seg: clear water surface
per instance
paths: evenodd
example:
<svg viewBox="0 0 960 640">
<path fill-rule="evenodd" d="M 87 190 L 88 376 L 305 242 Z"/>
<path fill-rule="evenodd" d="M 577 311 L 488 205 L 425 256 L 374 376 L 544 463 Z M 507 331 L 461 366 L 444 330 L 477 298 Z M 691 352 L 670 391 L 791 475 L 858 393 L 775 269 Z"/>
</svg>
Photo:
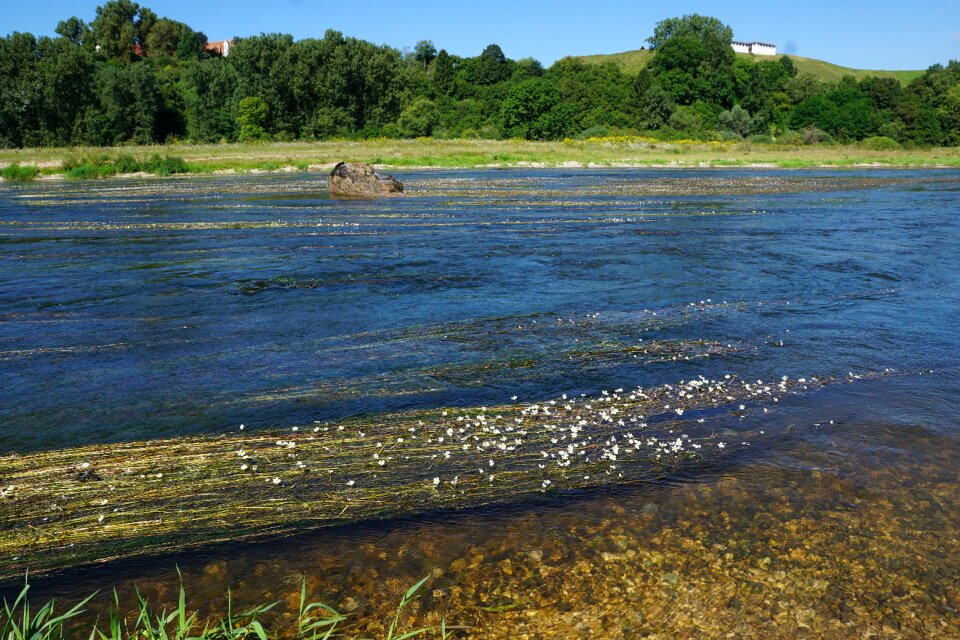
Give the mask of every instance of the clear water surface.
<svg viewBox="0 0 960 640">
<path fill-rule="evenodd" d="M 602 489 L 531 504 L 389 521 L 60 574 L 37 586 L 45 594 L 74 595 L 100 586 L 138 582 L 147 595 L 170 601 L 178 565 L 196 596 L 214 610 L 228 584 L 242 597 L 288 600 L 307 576 L 311 589 L 352 612 L 356 633 L 372 634 L 403 588 L 430 571 L 436 576 L 421 615 L 455 617 L 479 637 L 636 637 L 659 631 L 707 638 L 738 629 L 742 637 L 845 637 L 867 627 L 890 637 L 948 637 L 958 630 L 960 566 L 957 480 L 960 390 L 960 171 L 625 170 L 436 171 L 404 173 L 409 196 L 379 201 L 343 201 L 327 197 L 322 176 L 310 174 L 0 185 L 0 455 L 90 444 L 305 424 L 409 408 L 483 405 L 686 380 L 698 375 L 772 378 L 895 371 L 895 375 L 833 387 L 788 401 L 768 414 L 722 418 L 716 429 L 764 429 L 777 436 L 721 468 L 700 469 L 656 486 Z"/>
</svg>

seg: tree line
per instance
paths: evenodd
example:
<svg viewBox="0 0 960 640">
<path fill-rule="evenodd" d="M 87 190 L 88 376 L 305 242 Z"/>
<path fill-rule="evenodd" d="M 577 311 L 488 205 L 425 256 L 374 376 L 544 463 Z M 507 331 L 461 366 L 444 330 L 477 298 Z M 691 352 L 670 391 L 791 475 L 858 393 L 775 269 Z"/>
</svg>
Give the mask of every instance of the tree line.
<svg viewBox="0 0 960 640">
<path fill-rule="evenodd" d="M 833 84 L 798 72 L 789 57 L 760 61 L 735 55 L 731 48 L 732 30 L 718 19 L 694 14 L 660 21 L 647 41 L 653 54 L 646 69 L 629 75 L 613 64 L 592 65 L 565 58 L 546 68 L 533 58 L 512 60 L 494 43 L 475 57 L 454 56 L 424 39 L 408 52 L 327 31 L 323 37 L 295 41 L 291 35 L 269 34 L 234 39 L 227 57 L 207 50 L 207 35 L 128 0 L 111 0 L 98 7 L 90 24 L 74 16 L 58 23 L 55 38 L 15 32 L 0 39 L 0 146 L 13 147 L 350 138 L 399 137 L 554 139 L 647 133 L 666 138 L 735 139 L 805 143 L 874 139 L 898 146 L 960 145 L 960 61 L 933 66 L 904 88 L 895 78 L 845 78 Z"/>
</svg>

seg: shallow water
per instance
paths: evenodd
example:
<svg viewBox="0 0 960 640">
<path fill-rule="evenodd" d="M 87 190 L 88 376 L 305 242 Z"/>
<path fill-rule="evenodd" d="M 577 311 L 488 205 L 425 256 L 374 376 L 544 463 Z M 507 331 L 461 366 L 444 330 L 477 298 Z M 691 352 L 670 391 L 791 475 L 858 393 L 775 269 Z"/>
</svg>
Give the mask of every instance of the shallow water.
<svg viewBox="0 0 960 640">
<path fill-rule="evenodd" d="M 858 637 L 863 628 L 893 637 L 955 637 L 960 606 L 957 501 L 960 278 L 957 171 L 550 171 L 413 172 L 403 176 L 411 196 L 376 202 L 330 200 L 312 175 L 0 185 L 0 453 L 22 453 L 94 443 L 296 425 L 398 409 L 540 401 L 557 396 L 731 374 L 764 380 L 896 370 L 891 376 L 823 389 L 747 415 L 721 415 L 704 428 L 769 435 L 722 463 L 688 470 L 666 483 L 519 499 L 511 506 L 390 521 L 70 573 L 36 583 L 45 594 L 76 594 L 100 586 L 137 581 L 145 594 L 171 602 L 177 565 L 198 603 L 236 586 L 238 599 L 288 599 L 304 576 L 317 596 L 352 611 L 356 633 L 373 634 L 407 585 L 434 571 L 421 617 L 435 623 L 441 614 L 482 636 L 636 637 L 646 634 Z"/>
</svg>

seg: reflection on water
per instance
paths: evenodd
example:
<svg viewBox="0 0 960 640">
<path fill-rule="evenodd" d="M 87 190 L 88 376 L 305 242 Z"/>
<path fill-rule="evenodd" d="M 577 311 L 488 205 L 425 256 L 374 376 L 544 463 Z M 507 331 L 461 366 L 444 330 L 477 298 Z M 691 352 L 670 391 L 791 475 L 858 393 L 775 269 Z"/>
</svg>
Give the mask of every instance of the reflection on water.
<svg viewBox="0 0 960 640">
<path fill-rule="evenodd" d="M 734 374 L 766 379 L 898 369 L 901 375 L 826 388 L 776 407 L 703 424 L 702 429 L 768 435 L 728 459 L 675 475 L 665 483 L 540 495 L 507 507 L 386 521 L 75 571 L 36 582 L 38 594 L 71 596 L 118 583 L 127 603 L 135 581 L 146 596 L 168 606 L 175 602 L 179 566 L 188 592 L 205 615 L 218 610 L 230 585 L 239 604 L 279 599 L 278 617 L 292 614 L 303 578 L 314 596 L 350 613 L 352 634 L 377 637 L 404 589 L 425 574 L 433 576 L 413 611 L 420 622 L 467 625 L 469 637 L 864 637 L 960 637 L 960 545 L 957 333 L 950 320 L 960 316 L 956 172 L 824 172 L 490 171 L 410 174 L 411 197 L 376 203 L 331 201 L 315 192 L 314 178 L 302 176 L 6 186 L 0 192 L 0 327 L 0 451 L 8 453 L 247 428 L 279 428 L 388 410 L 503 404 L 516 394 L 521 401 Z"/>
</svg>

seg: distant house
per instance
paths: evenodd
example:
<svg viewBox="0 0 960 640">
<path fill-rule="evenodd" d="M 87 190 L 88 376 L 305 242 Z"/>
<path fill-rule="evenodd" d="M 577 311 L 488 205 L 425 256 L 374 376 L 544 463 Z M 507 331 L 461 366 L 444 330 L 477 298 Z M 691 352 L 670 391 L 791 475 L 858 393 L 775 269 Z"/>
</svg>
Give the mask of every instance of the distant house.
<svg viewBox="0 0 960 640">
<path fill-rule="evenodd" d="M 740 53 L 747 53 L 757 55 L 775 56 L 777 53 L 776 45 L 762 42 L 749 42 L 733 41 L 731 45 L 734 51 Z"/>
<path fill-rule="evenodd" d="M 216 41 L 208 42 L 206 46 L 206 50 L 210 55 L 228 56 L 232 44 L 232 40 L 223 40 L 221 41 Z"/>
</svg>

